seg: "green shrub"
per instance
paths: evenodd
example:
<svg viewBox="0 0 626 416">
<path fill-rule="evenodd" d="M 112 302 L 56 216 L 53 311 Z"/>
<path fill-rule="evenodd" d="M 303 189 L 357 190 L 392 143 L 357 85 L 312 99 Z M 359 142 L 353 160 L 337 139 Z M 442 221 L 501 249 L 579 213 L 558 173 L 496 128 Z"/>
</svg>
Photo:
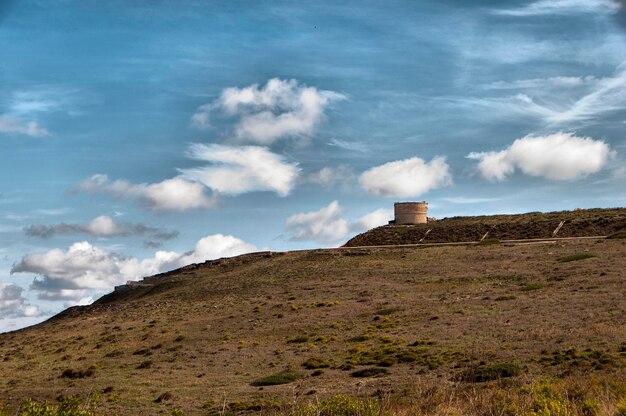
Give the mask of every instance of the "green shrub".
<svg viewBox="0 0 626 416">
<path fill-rule="evenodd" d="M 364 342 L 369 340 L 370 338 L 370 336 L 366 334 L 362 334 L 364 335 L 358 335 L 347 340 L 350 342 Z"/>
<path fill-rule="evenodd" d="M 13 413 L 13 408 L 8 404 L 3 404 L 1 401 L 0 404 L 0 416 L 11 416 L 15 413 Z"/>
<path fill-rule="evenodd" d="M 19 414 L 21 416 L 95 416 L 95 408 L 98 397 L 96 396 L 85 404 L 82 404 L 80 399 L 76 397 L 63 397 L 57 405 L 51 404 L 47 402 L 39 403 L 32 400 L 27 400 L 22 403 Z"/>
<path fill-rule="evenodd" d="M 524 291 L 532 291 L 541 289 L 545 287 L 543 284 L 539 283 L 530 283 L 523 286 L 522 286 L 521 290 Z"/>
<path fill-rule="evenodd" d="M 361 400 L 342 395 L 338 395 L 329 399 L 321 401 L 317 407 L 317 412 L 314 414 L 321 416 L 376 416 L 380 415 L 380 407 L 377 401 L 370 399 Z"/>
<path fill-rule="evenodd" d="M 620 400 L 617 405 L 616 411 L 614 415 L 615 416 L 626 416 L 626 398 Z"/>
<path fill-rule="evenodd" d="M 516 296 L 510 295 L 503 295 L 505 296 L 500 296 L 495 298 L 494 300 L 497 301 L 505 301 L 512 300 L 516 299 Z"/>
<path fill-rule="evenodd" d="M 520 369 L 518 365 L 513 363 L 499 363 L 501 364 L 477 366 L 464 371 L 460 376 L 460 381 L 471 382 L 483 382 L 516 376 L 520 374 Z"/>
<path fill-rule="evenodd" d="M 250 383 L 253 386 L 268 386 L 286 384 L 290 383 L 302 377 L 302 374 L 294 371 L 286 370 L 279 373 L 274 374 L 269 376 L 257 379 Z"/>
<path fill-rule="evenodd" d="M 390 315 L 400 310 L 400 308 L 396 307 L 389 307 L 391 308 L 386 308 L 380 309 L 375 312 L 375 315 Z"/>
<path fill-rule="evenodd" d="M 326 368 L 330 367 L 332 363 L 331 362 L 320 357 L 312 357 L 303 363 L 304 368 L 309 369 L 313 369 Z"/>
<path fill-rule="evenodd" d="M 568 262 L 582 260 L 590 258 L 597 257 L 597 255 L 592 253 L 578 253 L 566 256 L 565 256 L 558 259 L 559 262 Z"/>
<path fill-rule="evenodd" d="M 287 343 L 305 343 L 309 341 L 309 337 L 305 335 L 301 335 L 303 336 L 298 336 L 288 340 Z"/>
<path fill-rule="evenodd" d="M 83 370 L 81 370 L 67 369 L 63 371 L 60 377 L 63 378 L 76 379 L 80 379 L 88 377 L 93 376 L 95 372 L 95 369 L 90 367 L 90 368 Z"/>
</svg>

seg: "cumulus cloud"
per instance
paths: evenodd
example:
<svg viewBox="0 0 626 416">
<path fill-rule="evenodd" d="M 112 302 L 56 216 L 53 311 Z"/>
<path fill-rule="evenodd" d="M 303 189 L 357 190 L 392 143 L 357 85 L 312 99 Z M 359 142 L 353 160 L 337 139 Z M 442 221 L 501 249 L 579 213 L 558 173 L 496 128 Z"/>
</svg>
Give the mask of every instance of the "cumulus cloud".
<svg viewBox="0 0 626 416">
<path fill-rule="evenodd" d="M 520 8 L 496 10 L 494 12 L 495 14 L 519 17 L 550 15 L 565 15 L 587 13 L 605 13 L 612 14 L 617 13 L 620 9 L 620 3 L 613 0 L 538 0 Z"/>
<path fill-rule="evenodd" d="M 253 146 L 234 147 L 214 144 L 210 145 L 194 144 L 189 149 L 188 156 L 195 159 L 211 163 L 212 165 L 180 170 L 183 175 L 201 183 L 212 189 L 221 193 L 234 195 L 254 191 L 272 191 L 282 196 L 288 195 L 293 187 L 300 171 L 296 163 L 288 163 L 283 156 L 274 153 L 265 147 Z"/>
<path fill-rule="evenodd" d="M 344 95 L 331 91 L 320 90 L 300 84 L 295 80 L 283 80 L 274 77 L 263 86 L 255 84 L 242 88 L 226 88 L 215 102 L 200 106 L 192 118 L 192 125 L 198 128 L 207 128 L 210 124 L 211 114 L 218 111 L 230 117 L 238 118 L 233 132 L 235 140 L 241 143 L 251 143 L 268 145 L 280 139 L 288 137 L 307 137 L 311 135 L 323 119 L 326 107 L 333 101 L 344 99 Z"/>
<path fill-rule="evenodd" d="M 485 179 L 500 181 L 514 173 L 515 169 L 519 169 L 527 175 L 559 180 L 566 180 L 598 172 L 614 154 L 607 143 L 587 137 L 578 137 L 571 134 L 562 132 L 546 136 L 528 136 L 514 141 L 512 145 L 501 151 L 481 152 L 469 153 L 468 158 L 478 160 L 478 170 Z"/>
<path fill-rule="evenodd" d="M 286 222 L 286 228 L 291 234 L 291 240 L 296 241 L 302 241 L 311 240 L 323 243 L 334 243 L 344 238 L 349 233 L 349 224 L 347 220 L 341 217 L 343 210 L 337 201 L 333 201 L 328 206 L 316 211 L 296 214 L 289 217 Z"/>
<path fill-rule="evenodd" d="M 137 184 L 124 180 L 110 181 L 107 175 L 98 174 L 90 177 L 77 185 L 74 190 L 75 192 L 106 193 L 118 198 L 128 199 L 138 201 L 141 205 L 151 209 L 167 211 L 185 211 L 193 209 L 207 209 L 215 206 L 217 202 L 215 196 L 209 197 L 205 194 L 205 187 L 201 183 L 189 181 L 179 177 L 168 179 L 158 183 L 148 184 L 143 183 Z"/>
<path fill-rule="evenodd" d="M 338 201 L 333 201 L 328 206 L 324 207 L 317 211 L 296 214 L 289 217 L 286 221 L 286 228 L 290 235 L 290 239 L 294 241 L 314 241 L 325 244 L 330 244 L 337 243 L 345 239 L 352 233 L 361 232 L 382 225 L 387 224 L 392 217 L 392 210 L 379 209 L 363 216 L 356 221 L 351 222 L 343 217 L 344 209 L 339 205 Z"/>
<path fill-rule="evenodd" d="M 21 317 L 36 317 L 42 315 L 42 313 L 37 306 L 32 305 L 22 296 L 23 288 L 18 285 L 0 282 L 0 317 L 10 317 L 14 318 Z"/>
<path fill-rule="evenodd" d="M 392 209 L 381 208 L 367 214 L 360 218 L 358 220 L 351 224 L 351 230 L 354 232 L 361 232 L 365 231 L 384 225 L 388 224 L 389 221 L 393 219 L 394 214 Z"/>
<path fill-rule="evenodd" d="M 236 256 L 237 255 L 256 251 L 257 249 L 254 245 L 245 242 L 233 236 L 227 235 L 217 234 L 202 238 L 196 244 L 194 250 L 187 252 L 175 259 L 176 266 L 179 267 L 193 263 L 199 263 L 211 259 Z"/>
<path fill-rule="evenodd" d="M 395 161 L 371 168 L 360 175 L 359 181 L 362 188 L 375 195 L 390 197 L 417 197 L 430 190 L 450 185 L 452 181 L 452 176 L 445 157 L 435 157 L 429 163 L 417 157 Z"/>
<path fill-rule="evenodd" d="M 198 241 L 194 250 L 184 253 L 157 251 L 152 258 L 141 259 L 127 256 L 94 246 L 87 242 L 74 243 L 67 250 L 55 249 L 44 252 L 28 254 L 12 267 L 11 273 L 33 273 L 39 275 L 32 283 L 31 289 L 39 292 L 40 299 L 77 301 L 87 297 L 89 291 L 104 292 L 110 290 L 116 285 L 122 284 L 129 280 L 133 280 L 178 268 L 190 263 L 199 262 L 226 256 L 233 256 L 256 250 L 256 247 L 235 237 L 216 234 L 204 238 Z"/>
<path fill-rule="evenodd" d="M 178 237 L 178 231 L 168 231 L 161 228 L 153 227 L 138 223 L 118 223 L 108 216 L 100 216 L 85 224 L 71 224 L 63 223 L 52 225 L 42 225 L 44 224 L 31 225 L 24 228 L 25 234 L 31 237 L 49 238 L 58 234 L 88 234 L 97 237 L 108 237 L 138 235 L 149 235 L 153 238 L 161 240 L 168 240 Z"/>
<path fill-rule="evenodd" d="M 45 137 L 50 136 L 50 132 L 46 129 L 42 127 L 35 121 L 24 121 L 20 119 L 11 117 L 0 117 L 0 133 L 24 135 L 34 137 Z"/>
</svg>

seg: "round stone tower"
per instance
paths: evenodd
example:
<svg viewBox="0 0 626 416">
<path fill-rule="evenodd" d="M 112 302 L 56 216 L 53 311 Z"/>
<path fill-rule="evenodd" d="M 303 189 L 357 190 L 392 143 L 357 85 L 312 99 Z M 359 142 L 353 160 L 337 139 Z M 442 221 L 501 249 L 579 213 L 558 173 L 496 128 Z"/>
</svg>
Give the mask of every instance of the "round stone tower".
<svg viewBox="0 0 626 416">
<path fill-rule="evenodd" d="M 422 202 L 398 202 L 394 204 L 395 224 L 423 224 L 427 223 L 428 203 L 424 201 Z"/>
</svg>

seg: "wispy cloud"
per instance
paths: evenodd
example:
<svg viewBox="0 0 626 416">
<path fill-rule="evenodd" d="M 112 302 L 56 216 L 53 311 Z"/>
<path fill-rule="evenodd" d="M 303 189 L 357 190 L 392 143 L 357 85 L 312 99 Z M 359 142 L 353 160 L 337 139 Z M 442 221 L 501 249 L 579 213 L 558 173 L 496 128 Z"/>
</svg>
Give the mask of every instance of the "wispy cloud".
<svg viewBox="0 0 626 416">
<path fill-rule="evenodd" d="M 490 110 L 488 114 L 495 116 L 504 116 L 512 114 L 540 119 L 548 126 L 554 127 L 592 124 L 607 113 L 626 109 L 626 70 L 622 65 L 614 76 L 602 78 L 598 78 L 590 76 L 582 77 L 555 77 L 540 79 L 519 80 L 511 82 L 498 82 L 489 84 L 483 87 L 483 91 L 517 91 L 515 95 L 492 97 L 477 97 L 452 99 L 452 105 L 470 108 L 482 107 Z"/>
<path fill-rule="evenodd" d="M 612 14 L 617 13 L 620 9 L 620 5 L 617 1 L 611 0 L 539 0 L 518 8 L 492 10 L 494 14 L 518 17 L 540 16 L 547 15 L 565 15 L 587 13 L 605 13 Z"/>
<path fill-rule="evenodd" d="M 317 184 L 325 188 L 332 188 L 339 185 L 344 190 L 348 190 L 355 187 L 358 178 L 351 167 L 344 165 L 340 165 L 335 167 L 325 167 L 316 172 L 310 173 L 306 178 L 306 182 Z"/>
<path fill-rule="evenodd" d="M 44 224 L 31 225 L 24 228 L 25 234 L 31 237 L 49 238 L 55 235 L 62 234 L 86 234 L 98 237 L 110 237 L 135 235 L 142 236 L 147 235 L 159 240 L 168 240 L 178 237 L 178 232 L 174 231 L 169 231 L 161 228 L 148 226 L 141 223 L 118 223 L 108 216 L 100 216 L 87 223 L 83 224 L 71 224 L 63 223 L 51 225 L 42 225 Z"/>
<path fill-rule="evenodd" d="M 69 111 L 69 107 L 70 96 L 74 93 L 56 88 L 48 87 L 41 87 L 28 90 L 20 90 L 7 94 L 1 101 L 3 112 L 0 116 L 0 133 L 24 135 L 34 137 L 46 137 L 51 136 L 50 130 L 40 125 L 39 116 L 44 113 L 48 113 L 64 109 Z"/>
<path fill-rule="evenodd" d="M 357 152 L 364 153 L 368 152 L 368 148 L 362 143 L 354 141 L 347 141 L 334 138 L 328 142 L 328 145 L 346 150 L 353 152 Z"/>
<path fill-rule="evenodd" d="M 462 196 L 458 197 L 453 197 L 443 198 L 444 201 L 449 202 L 455 204 L 478 204 L 482 203 L 495 202 L 500 200 L 500 198 L 489 198 L 469 197 L 465 197 Z"/>
<path fill-rule="evenodd" d="M 47 129 L 40 126 L 37 121 L 27 121 L 17 118 L 0 116 L 0 133 L 24 135 L 32 137 L 47 137 L 51 135 Z"/>
</svg>

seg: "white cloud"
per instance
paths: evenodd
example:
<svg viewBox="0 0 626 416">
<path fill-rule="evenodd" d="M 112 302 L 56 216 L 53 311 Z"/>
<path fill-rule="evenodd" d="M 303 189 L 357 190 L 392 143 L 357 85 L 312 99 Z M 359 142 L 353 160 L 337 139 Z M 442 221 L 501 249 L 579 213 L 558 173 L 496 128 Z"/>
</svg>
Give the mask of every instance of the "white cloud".
<svg viewBox="0 0 626 416">
<path fill-rule="evenodd" d="M 326 107 L 333 101 L 344 99 L 344 96 L 336 92 L 321 90 L 299 84 L 296 80 L 283 80 L 274 77 L 261 87 L 257 83 L 243 88 L 226 88 L 215 102 L 201 106 L 192 117 L 192 125 L 201 128 L 209 127 L 211 114 L 216 111 L 220 111 L 229 116 L 238 118 L 234 131 L 234 139 L 239 142 L 244 142 L 268 145 L 282 138 L 308 136 L 312 134 L 323 119 Z"/>
<path fill-rule="evenodd" d="M 204 209 L 214 207 L 216 203 L 216 197 L 207 197 L 204 192 L 206 188 L 201 183 L 188 181 L 179 177 L 165 180 L 161 182 L 152 184 L 136 184 L 123 180 L 110 181 L 106 175 L 97 174 L 76 185 L 75 192 L 106 193 L 118 198 L 136 200 L 142 205 L 151 209 L 173 211 L 185 211 L 193 209 Z"/>
<path fill-rule="evenodd" d="M 257 251 L 257 248 L 253 245 L 245 242 L 233 236 L 227 235 L 217 234 L 202 238 L 197 242 L 194 250 L 184 254 L 179 257 L 176 262 L 179 267 L 187 264 L 204 262 L 205 260 L 225 257 L 230 257 L 245 253 Z"/>
<path fill-rule="evenodd" d="M 356 176 L 351 168 L 345 165 L 340 165 L 336 167 L 325 167 L 316 172 L 311 173 L 307 177 L 307 182 L 314 183 L 326 188 L 331 188 L 339 184 L 342 184 L 344 188 L 351 186 L 356 182 Z"/>
<path fill-rule="evenodd" d="M 292 189 L 299 174 L 299 169 L 296 163 L 288 163 L 283 156 L 277 155 L 265 147 L 251 146 L 233 147 L 214 144 L 210 145 L 195 144 L 190 147 L 188 155 L 192 158 L 212 163 L 213 165 L 179 170 L 183 175 L 201 183 L 212 189 L 221 193 L 234 195 L 254 191 L 272 191 L 282 196 L 288 195 Z"/>
<path fill-rule="evenodd" d="M 562 132 L 546 136 L 528 136 L 515 140 L 512 145 L 501 151 L 471 153 L 466 157 L 479 161 L 478 169 L 482 176 L 489 180 L 496 180 L 500 181 L 511 175 L 517 168 L 527 175 L 543 177 L 550 179 L 565 180 L 597 172 L 602 168 L 614 153 L 605 142 L 587 137 L 578 137 L 571 134 Z"/>
<path fill-rule="evenodd" d="M 72 224 L 62 223 L 48 226 L 43 224 L 31 225 L 24 228 L 24 232 L 31 237 L 49 238 L 57 234 L 72 234 L 83 233 L 98 237 L 107 237 L 137 235 L 148 235 L 155 239 L 166 240 L 174 238 L 178 236 L 178 232 L 174 231 L 167 231 L 163 229 L 149 226 L 139 223 L 119 223 L 108 216 L 99 216 L 85 224 Z"/>
<path fill-rule="evenodd" d="M 50 136 L 50 132 L 46 129 L 42 127 L 35 121 L 24 121 L 20 119 L 11 117 L 0 117 L 0 133 L 25 135 L 33 137 L 45 137 Z"/>
<path fill-rule="evenodd" d="M 122 284 L 127 281 L 167 271 L 190 264 L 226 256 L 233 256 L 257 250 L 255 246 L 234 237 L 215 234 L 204 238 L 198 241 L 194 250 L 184 253 L 157 251 L 153 257 L 141 260 L 103 249 L 86 242 L 75 243 L 66 250 L 54 249 L 45 252 L 28 254 L 12 267 L 11 273 L 33 273 L 41 276 L 33 281 L 31 289 L 40 292 L 39 297 L 43 299 L 57 300 L 61 299 L 75 302 L 88 297 L 88 291 L 96 291 L 100 293 L 110 290 L 116 285 Z"/>
<path fill-rule="evenodd" d="M 291 234 L 291 239 L 295 241 L 302 241 L 311 240 L 323 243 L 335 243 L 345 238 L 349 231 L 349 224 L 347 220 L 341 217 L 343 210 L 337 201 L 333 201 L 328 206 L 316 211 L 296 214 L 289 217 L 286 222 L 286 228 Z"/>
<path fill-rule="evenodd" d="M 606 13 L 610 14 L 617 13 L 620 9 L 620 4 L 612 0 L 539 0 L 522 7 L 513 9 L 495 10 L 494 14 L 522 17 L 548 15 L 564 15 L 584 13 Z"/>
<path fill-rule="evenodd" d="M 388 222 L 394 218 L 394 214 L 392 209 L 381 208 L 376 210 L 365 215 L 352 224 L 351 229 L 356 232 L 360 232 L 365 231 L 384 225 L 388 224 Z"/>
<path fill-rule="evenodd" d="M 417 197 L 430 190 L 450 185 L 453 180 L 445 157 L 436 157 L 429 162 L 417 157 L 407 159 L 390 162 L 370 169 L 362 173 L 359 180 L 361 187 L 372 194 L 390 197 Z"/>
<path fill-rule="evenodd" d="M 324 207 L 317 211 L 296 214 L 289 217 L 286 222 L 286 228 L 290 235 L 290 239 L 294 241 L 315 241 L 319 243 L 328 244 L 338 243 L 345 239 L 352 233 L 358 233 L 378 226 L 387 224 L 393 214 L 391 210 L 383 209 L 379 209 L 367 214 L 356 221 L 352 222 L 342 217 L 344 211 L 337 201 L 333 201 L 328 206 Z"/>
<path fill-rule="evenodd" d="M 10 317 L 14 318 L 19 317 L 36 317 L 42 315 L 42 313 L 39 308 L 31 304 L 22 296 L 23 288 L 18 285 L 0 282 L 0 318 Z"/>
</svg>

